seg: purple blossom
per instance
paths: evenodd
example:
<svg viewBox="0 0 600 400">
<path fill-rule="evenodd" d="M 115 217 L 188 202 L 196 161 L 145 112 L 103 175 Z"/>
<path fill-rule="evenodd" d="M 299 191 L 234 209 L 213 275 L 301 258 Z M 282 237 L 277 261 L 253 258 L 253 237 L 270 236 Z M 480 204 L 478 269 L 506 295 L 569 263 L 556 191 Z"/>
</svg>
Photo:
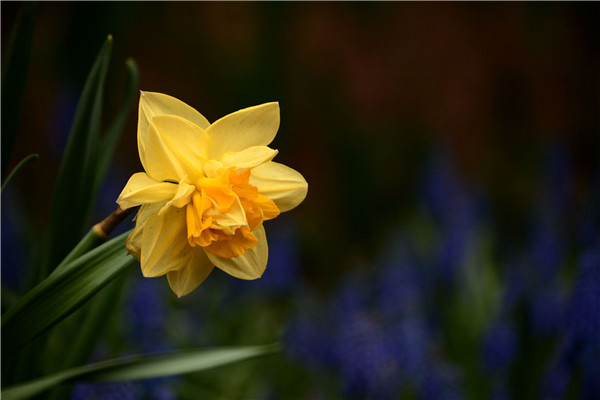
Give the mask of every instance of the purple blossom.
<svg viewBox="0 0 600 400">
<path fill-rule="evenodd" d="M 438 151 L 431 157 L 429 161 L 422 179 L 420 179 L 421 185 L 420 189 L 422 201 L 426 209 L 435 219 L 444 220 L 453 216 L 456 210 L 458 201 L 463 195 L 463 191 L 456 168 L 454 160 L 448 155 Z"/>
<path fill-rule="evenodd" d="M 423 294 L 425 291 L 425 283 L 415 264 L 410 255 L 403 254 L 395 259 L 387 258 L 377 271 L 376 279 L 374 283 L 375 295 L 375 307 L 382 317 L 387 323 L 392 323 L 399 319 L 423 313 L 424 303 Z"/>
<path fill-rule="evenodd" d="M 598 339 L 594 342 L 587 345 L 582 353 L 581 362 L 582 360 L 582 395 L 583 399 L 596 399 L 600 398 L 600 343 L 600 339 Z"/>
<path fill-rule="evenodd" d="M 549 223 L 541 221 L 535 228 L 533 235 L 532 260 L 538 277 L 544 280 L 554 279 L 561 266 L 563 265 L 565 241 L 555 230 L 547 225 Z"/>
<path fill-rule="evenodd" d="M 487 370 L 492 371 L 502 371 L 509 367 L 515 358 L 518 348 L 518 337 L 514 328 L 509 323 L 503 322 L 499 322 L 492 326 L 483 337 L 482 346 L 482 351 L 483 363 Z"/>
<path fill-rule="evenodd" d="M 365 273 L 357 271 L 351 271 L 344 279 L 338 288 L 334 293 L 329 303 L 330 313 L 338 325 L 343 325 L 348 321 L 352 321 L 356 315 L 365 309 L 371 307 L 371 293 L 368 286 L 369 278 Z"/>
<path fill-rule="evenodd" d="M 391 398 L 396 390 L 398 365 L 387 349 L 384 331 L 377 321 L 367 312 L 360 312 L 355 315 L 353 319 L 346 324 L 338 326 L 335 346 L 340 364 L 340 374 L 342 378 L 347 398 Z"/>
<path fill-rule="evenodd" d="M 283 340 L 286 352 L 289 357 L 309 367 L 321 366 L 327 368 L 334 368 L 338 366 L 338 361 L 335 353 L 333 344 L 334 340 L 326 311 L 320 302 L 310 299 L 305 299 L 299 306 L 300 311 L 290 322 L 287 327 Z"/>
<path fill-rule="evenodd" d="M 388 349 L 390 353 L 398 363 L 400 375 L 406 380 L 416 382 L 426 371 L 431 358 L 432 336 L 429 328 L 421 319 L 415 318 L 410 319 L 405 319 L 388 329 L 387 328 Z"/>
<path fill-rule="evenodd" d="M 585 345 L 592 343 L 598 343 L 600 340 L 600 247 L 596 248 L 583 254 L 579 264 L 580 268 L 569 310 L 568 322 L 570 331 L 571 339 Z"/>
<path fill-rule="evenodd" d="M 3 195 L 1 219 L 1 263 L 2 267 L 1 269 L 2 283 L 13 289 L 17 289 L 23 282 L 24 278 L 23 273 L 24 269 L 23 266 L 27 265 L 28 260 L 26 248 L 26 243 L 23 239 L 22 223 L 18 219 L 18 208 L 14 196 L 11 196 L 10 188 L 7 188 Z"/>
<path fill-rule="evenodd" d="M 71 395 L 71 400 L 136 400 L 141 398 L 141 385 L 137 382 L 95 382 L 93 383 L 82 383 L 75 385 Z"/>
<path fill-rule="evenodd" d="M 129 336 L 142 352 L 153 352 L 169 350 L 171 347 L 167 340 L 166 333 L 166 320 L 165 299 L 162 295 L 158 284 L 162 283 L 155 279 L 137 279 L 129 295 L 125 318 Z"/>
<path fill-rule="evenodd" d="M 419 386 L 419 392 L 421 397 L 425 400 L 459 400 L 464 398 L 462 387 L 462 380 L 461 375 L 457 369 L 451 365 L 441 361 L 432 364 L 430 368 L 421 379 Z"/>
<path fill-rule="evenodd" d="M 529 307 L 530 322 L 534 335 L 541 337 L 549 337 L 557 334 L 564 325 L 564 321 L 566 308 L 565 300 L 558 288 L 552 286 L 544 288 L 541 288 L 531 300 Z"/>
<path fill-rule="evenodd" d="M 541 388 L 540 397 L 543 399 L 563 399 L 567 393 L 571 378 L 571 370 L 561 363 L 554 363 L 545 374 L 541 382 Z"/>
</svg>

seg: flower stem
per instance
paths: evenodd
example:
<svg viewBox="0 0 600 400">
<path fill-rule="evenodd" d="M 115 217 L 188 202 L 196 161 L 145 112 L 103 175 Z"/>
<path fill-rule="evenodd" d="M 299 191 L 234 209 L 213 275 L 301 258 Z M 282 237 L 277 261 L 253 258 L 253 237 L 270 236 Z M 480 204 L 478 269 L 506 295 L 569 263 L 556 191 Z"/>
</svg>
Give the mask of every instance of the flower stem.
<svg viewBox="0 0 600 400">
<path fill-rule="evenodd" d="M 111 214 L 102 221 L 95 225 L 92 229 L 98 236 L 106 239 L 110 234 L 133 210 L 133 208 L 131 208 L 124 210 L 119 207 L 117 207 Z"/>
</svg>

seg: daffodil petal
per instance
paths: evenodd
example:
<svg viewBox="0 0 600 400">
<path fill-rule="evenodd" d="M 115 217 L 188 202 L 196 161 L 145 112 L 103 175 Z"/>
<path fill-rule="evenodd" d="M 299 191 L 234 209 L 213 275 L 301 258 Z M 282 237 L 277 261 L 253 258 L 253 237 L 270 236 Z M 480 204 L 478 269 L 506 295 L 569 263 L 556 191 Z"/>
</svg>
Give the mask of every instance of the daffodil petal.
<svg viewBox="0 0 600 400">
<path fill-rule="evenodd" d="M 177 191 L 177 186 L 171 183 L 159 182 L 151 178 L 145 173 L 137 173 L 132 175 L 117 200 L 117 202 L 122 209 L 126 209 L 137 206 L 141 204 L 154 203 L 170 199 L 174 196 Z"/>
<path fill-rule="evenodd" d="M 182 180 L 177 187 L 177 191 L 171 200 L 166 203 L 158 212 L 159 215 L 162 215 L 168 208 L 172 206 L 180 208 L 186 206 L 191 200 L 193 194 L 196 189 L 194 185 L 188 184 Z"/>
<path fill-rule="evenodd" d="M 163 275 L 170 271 L 181 269 L 184 265 L 190 254 L 195 249 L 188 245 L 186 225 L 185 208 L 170 207 L 165 213 L 161 215 L 155 214 L 148 217 L 143 230 L 141 244 L 141 264 L 142 272 L 145 277 L 155 277 Z"/>
<path fill-rule="evenodd" d="M 243 225 L 247 225 L 247 221 L 244 209 L 238 197 L 236 197 L 230 209 L 226 212 L 220 212 L 213 208 L 209 209 L 204 213 L 208 217 L 212 217 L 214 228 L 218 229 L 222 229 L 225 227 L 238 227 Z"/>
<path fill-rule="evenodd" d="M 221 158 L 221 161 L 224 167 L 236 167 L 237 171 L 243 170 L 249 168 L 253 168 L 272 160 L 278 152 L 278 151 L 265 146 L 253 146 L 238 152 L 225 152 Z"/>
<path fill-rule="evenodd" d="M 202 161 L 206 156 L 210 140 L 205 131 L 196 125 L 180 117 L 171 115 L 161 115 L 153 118 L 149 127 L 146 140 L 147 144 L 145 169 L 149 176 L 157 180 L 173 180 L 178 182 L 187 174 L 193 181 L 201 176 L 201 169 Z"/>
<path fill-rule="evenodd" d="M 253 169 L 249 180 L 250 184 L 258 187 L 259 193 L 271 199 L 277 206 L 281 212 L 289 211 L 297 206 L 305 199 L 308 188 L 308 184 L 302 175 L 293 169 L 278 163 L 270 161 Z"/>
<path fill-rule="evenodd" d="M 231 258 L 222 258 L 208 252 L 206 253 L 209 259 L 213 262 L 215 266 L 232 276 L 242 279 L 249 280 L 260 278 L 264 272 L 266 268 L 268 257 L 268 247 L 265 232 L 262 224 L 252 231 L 258 240 L 257 245 L 249 249 L 243 254 L 239 256 Z"/>
<path fill-rule="evenodd" d="M 155 214 L 163 205 L 163 203 L 156 203 L 152 204 L 143 204 L 140 208 L 135 218 L 136 225 L 132 232 L 128 237 L 126 241 L 126 247 L 129 253 L 133 255 L 137 260 L 141 260 L 141 247 L 142 235 L 145 224 L 150 215 Z"/>
<path fill-rule="evenodd" d="M 181 101 L 173 97 L 164 94 L 152 92 L 142 92 L 140 97 L 139 108 L 138 131 L 138 148 L 141 161 L 144 166 L 146 157 L 145 153 L 146 145 L 146 137 L 152 118 L 159 115 L 178 115 L 190 121 L 205 130 L 210 124 L 206 118 L 193 108 Z"/>
<path fill-rule="evenodd" d="M 224 153 L 229 152 L 238 152 L 252 146 L 267 146 L 274 138 L 280 125 L 280 115 L 278 103 L 274 102 L 257 106 L 246 108 L 230 114 L 218 120 L 209 126 L 206 130 L 211 139 L 211 147 L 209 153 L 209 158 L 219 160 Z"/>
<path fill-rule="evenodd" d="M 189 253 L 185 261 L 185 266 L 180 269 L 167 272 L 167 276 L 169 284 L 173 292 L 179 297 L 185 296 L 195 289 L 207 278 L 214 268 L 212 262 L 210 261 L 201 247 L 195 247 L 193 251 Z"/>
</svg>

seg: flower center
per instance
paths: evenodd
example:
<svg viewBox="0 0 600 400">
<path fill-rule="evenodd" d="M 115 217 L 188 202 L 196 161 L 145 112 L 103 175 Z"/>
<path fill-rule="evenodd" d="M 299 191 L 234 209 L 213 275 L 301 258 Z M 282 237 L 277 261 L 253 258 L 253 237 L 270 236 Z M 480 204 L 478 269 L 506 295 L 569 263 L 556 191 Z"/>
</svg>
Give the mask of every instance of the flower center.
<svg viewBox="0 0 600 400">
<path fill-rule="evenodd" d="M 201 246 L 207 251 L 219 257 L 230 258 L 244 254 L 246 250 L 255 246 L 258 241 L 252 231 L 264 221 L 275 218 L 280 212 L 273 201 L 258 193 L 258 189 L 249 183 L 250 169 L 245 170 L 239 174 L 235 173 L 235 168 L 230 168 L 214 178 L 202 177 L 195 184 L 196 190 L 192 195 L 191 201 L 186 206 L 187 235 L 189 244 L 194 247 Z"/>
</svg>

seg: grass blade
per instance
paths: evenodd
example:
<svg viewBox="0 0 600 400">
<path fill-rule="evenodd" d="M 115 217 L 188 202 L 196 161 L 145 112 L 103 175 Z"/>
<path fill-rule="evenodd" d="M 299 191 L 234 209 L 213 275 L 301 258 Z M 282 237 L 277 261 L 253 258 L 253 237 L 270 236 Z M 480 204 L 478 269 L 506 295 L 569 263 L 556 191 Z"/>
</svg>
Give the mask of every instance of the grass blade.
<svg viewBox="0 0 600 400">
<path fill-rule="evenodd" d="M 111 360 L 63 371 L 43 378 L 10 387 L 2 390 L 2 399 L 7 400 L 14 400 L 25 399 L 37 395 L 54 386 L 64 382 L 81 381 L 117 381 L 145 379 L 175 375 L 206 370 L 264 355 L 271 354 L 279 350 L 279 344 L 274 345 L 209 349 L 200 350 L 170 354 L 150 355 L 144 355 Z"/>
<path fill-rule="evenodd" d="M 95 248 L 106 241 L 106 238 L 99 235 L 97 231 L 93 228 L 88 231 L 88 232 L 80 241 L 63 260 L 52 272 L 49 277 L 59 274 L 72 262 L 81 256 Z"/>
<path fill-rule="evenodd" d="M 2 284 L 1 287 L 0 292 L 2 312 L 8 309 L 18 302 L 18 294 L 11 289 Z"/>
<path fill-rule="evenodd" d="M 113 279 L 129 267 L 138 262 L 132 257 L 127 255 L 124 244 L 129 231 L 98 247 L 64 266 L 62 270 L 46 279 L 30 291 L 2 316 L 2 343 L 3 357 L 12 354 L 31 340 L 57 323 L 76 310 Z"/>
<path fill-rule="evenodd" d="M 94 198 L 101 185 L 110 163 L 116 146 L 120 138 L 121 134 L 131 110 L 132 105 L 138 94 L 139 77 L 139 73 L 137 65 L 133 59 L 126 60 L 126 74 L 125 97 L 119 113 L 102 139 L 99 149 L 98 159 L 96 169 L 95 181 L 93 190 Z"/>
<path fill-rule="evenodd" d="M 39 154 L 31 154 L 20 161 L 17 165 L 10 173 L 7 178 L 3 181 L 1 188 L 2 192 L 8 184 L 23 170 L 33 162 L 39 158 Z"/>
<path fill-rule="evenodd" d="M 56 182 L 45 244 L 45 256 L 36 280 L 40 280 L 47 276 L 50 271 L 50 267 L 57 265 L 77 242 L 81 236 L 93 201 L 92 192 L 94 180 L 89 178 L 95 174 L 96 163 L 99 144 L 99 137 L 102 109 L 103 89 L 112 47 L 112 37 L 108 36 L 101 49 L 87 79 L 82 92 Z"/>
<path fill-rule="evenodd" d="M 56 360 L 59 366 L 52 371 L 67 369 L 82 365 L 89 361 L 94 351 L 96 342 L 106 329 L 111 319 L 115 317 L 114 312 L 119 306 L 124 287 L 128 277 L 128 274 L 121 274 L 71 317 L 80 317 L 74 320 L 67 319 L 59 326 L 56 333 L 60 336 L 53 339 L 66 344 L 65 350 Z M 49 393 L 47 399 L 52 400 L 58 400 L 68 398 L 72 388 L 68 383 L 56 387 Z M 78 333 L 74 338 L 69 333 L 76 329 Z"/>
</svg>

